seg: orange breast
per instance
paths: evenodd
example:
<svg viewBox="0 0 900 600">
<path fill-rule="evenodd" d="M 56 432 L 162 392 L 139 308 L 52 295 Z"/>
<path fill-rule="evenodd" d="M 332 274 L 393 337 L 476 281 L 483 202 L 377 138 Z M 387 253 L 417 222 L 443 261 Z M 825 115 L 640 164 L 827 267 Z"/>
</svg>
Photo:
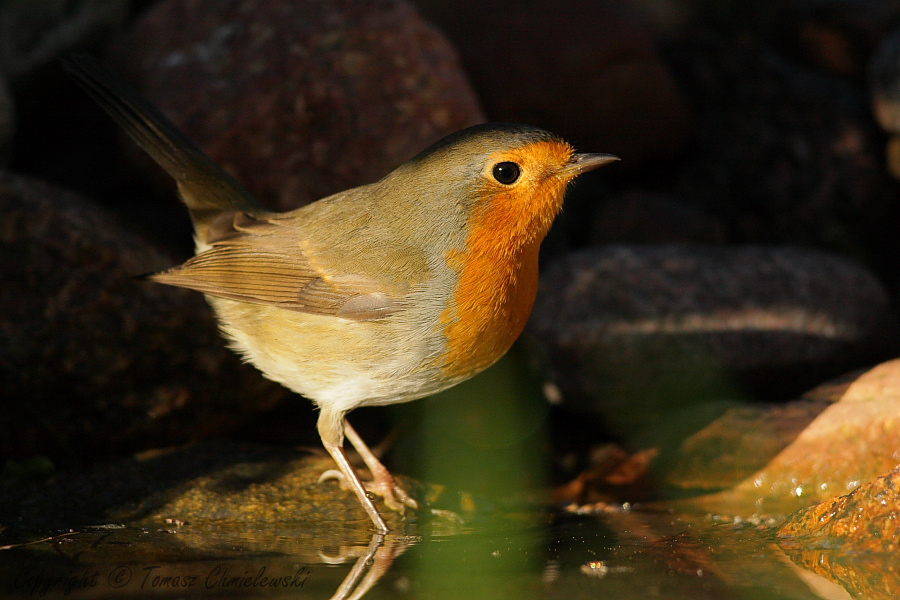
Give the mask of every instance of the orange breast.
<svg viewBox="0 0 900 600">
<path fill-rule="evenodd" d="M 447 309 L 442 316 L 447 350 L 442 358 L 444 373 L 453 376 L 474 374 L 489 366 L 505 354 L 524 329 L 535 300 L 538 284 L 537 242 L 518 260 L 510 260 L 500 263 L 487 257 L 469 256 L 461 275 L 459 289 L 456 295 L 456 307 Z M 463 259 L 461 255 L 452 257 L 457 260 Z"/>
<path fill-rule="evenodd" d="M 495 221 L 504 216 L 486 214 L 473 229 L 468 238 L 467 251 L 449 253 L 448 261 L 460 274 L 454 305 L 449 306 L 441 316 L 447 350 L 442 357 L 442 368 L 448 376 L 473 375 L 494 363 L 508 350 L 524 329 L 534 303 L 538 286 L 538 251 L 542 236 L 516 248 L 505 235 L 515 234 L 507 231 Z"/>
</svg>

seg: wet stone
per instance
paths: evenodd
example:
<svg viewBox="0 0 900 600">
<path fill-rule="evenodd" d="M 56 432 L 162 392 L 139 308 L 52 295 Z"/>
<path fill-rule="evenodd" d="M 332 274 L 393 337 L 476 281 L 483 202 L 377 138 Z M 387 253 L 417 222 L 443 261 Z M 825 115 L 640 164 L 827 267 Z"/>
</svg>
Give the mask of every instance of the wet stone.
<svg viewBox="0 0 900 600">
<path fill-rule="evenodd" d="M 779 539 L 782 546 L 795 548 L 840 549 L 847 553 L 897 553 L 900 549 L 900 466 L 847 494 L 828 500 L 792 515 L 779 530 Z"/>
<path fill-rule="evenodd" d="M 833 399 L 833 403 L 826 408 L 762 469 L 737 486 L 737 492 L 768 498 L 791 497 L 805 505 L 846 492 L 890 469 L 900 461 L 900 416 L 900 360 L 894 360 L 874 367 L 848 382 L 846 389 Z M 826 390 L 838 391 L 839 387 L 827 386 Z M 814 399 L 818 393 L 814 389 L 809 396 Z"/>
<path fill-rule="evenodd" d="M 693 407 L 672 416 L 666 429 L 652 428 L 639 438 L 638 444 L 659 448 L 658 459 L 653 466 L 660 482 L 666 486 L 693 492 L 709 492 L 730 488 L 749 478 L 762 469 L 778 470 L 775 465 L 767 466 L 787 447 L 831 404 L 830 400 L 805 398 L 783 404 L 722 402 Z M 780 472 L 780 478 L 794 481 L 794 471 Z M 779 490 L 781 494 L 795 496 L 795 488 Z M 755 490 L 754 503 L 759 495 L 766 495 L 765 490 Z"/>
<path fill-rule="evenodd" d="M 900 565 L 896 559 L 900 547 L 900 466 L 886 474 L 861 486 L 849 494 L 828 500 L 792 515 L 778 531 L 778 543 L 795 563 L 838 584 L 854 598 L 865 598 L 869 600 L 890 600 L 900 596 Z"/>
<path fill-rule="evenodd" d="M 105 597 L 123 597 L 124 592 L 226 593 L 233 590 L 277 593 L 300 590 L 318 597 L 331 597 L 355 561 L 364 573 L 371 565 L 375 582 L 398 555 L 414 542 L 395 513 L 383 513 L 394 532 L 388 539 L 373 537 L 372 524 L 351 492 L 340 490 L 334 482 L 316 483 L 321 473 L 334 465 L 324 453 L 221 442 L 198 444 L 174 450 L 151 452 L 84 471 L 57 474 L 40 483 L 4 483 L 0 491 L 0 597 L 21 597 L 23 590 L 49 597 L 69 597 L 66 586 L 75 598 L 90 590 Z"/>
<path fill-rule="evenodd" d="M 341 490 L 336 481 L 317 482 L 322 472 L 334 468 L 333 460 L 324 453 L 262 447 L 226 442 L 207 442 L 169 451 L 152 451 L 113 463 L 100 465 L 85 472 L 62 472 L 39 482 L 5 486 L 0 496 L 0 524 L 17 529 L 44 529 L 92 526 L 115 523 L 137 526 L 159 527 L 174 523 L 207 523 L 226 528 L 257 523 L 302 522 L 313 528 L 328 525 L 368 532 L 371 522 L 352 492 Z M 386 520 L 396 525 L 398 516 L 382 508 Z"/>
<path fill-rule="evenodd" d="M 813 389 L 797 400 L 781 405 L 750 405 L 730 407 L 694 433 L 684 438 L 679 447 L 661 450 L 666 461 L 659 465 L 663 480 L 684 490 L 713 491 L 716 486 L 730 488 L 725 491 L 690 500 L 696 505 L 734 514 L 753 512 L 787 514 L 847 493 L 874 480 L 900 463 L 900 360 L 893 360 L 863 372 L 846 376 Z M 671 430 L 678 431 L 678 422 L 673 418 Z M 670 433 L 660 432 L 658 438 L 665 439 Z"/>
</svg>

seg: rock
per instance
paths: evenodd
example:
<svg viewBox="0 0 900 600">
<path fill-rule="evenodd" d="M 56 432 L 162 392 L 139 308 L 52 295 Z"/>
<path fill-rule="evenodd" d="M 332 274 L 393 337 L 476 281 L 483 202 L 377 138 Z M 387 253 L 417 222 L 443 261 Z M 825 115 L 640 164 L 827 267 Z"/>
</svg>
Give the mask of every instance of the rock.
<svg viewBox="0 0 900 600">
<path fill-rule="evenodd" d="M 10 158 L 15 130 L 15 108 L 13 98 L 1 72 L 0 74 L 0 165 L 5 165 Z"/>
<path fill-rule="evenodd" d="M 583 2 L 568 0 L 554 2 L 552 10 L 537 0 L 518 2 L 513 12 L 503 0 L 466 0 L 452 3 L 418 0 L 423 13 L 442 28 L 455 43 L 491 120 L 522 122 L 546 128 L 566 138 L 580 149 L 616 153 L 627 162 L 662 156 L 685 145 L 690 129 L 690 117 L 687 104 L 653 45 L 645 24 L 615 2 L 592 3 L 587 11 Z"/>
<path fill-rule="evenodd" d="M 836 394 L 844 384 L 809 393 L 810 397 L 831 397 L 833 403 L 826 408 L 762 469 L 737 486 L 735 491 L 770 499 L 795 497 L 806 505 L 847 492 L 893 468 L 900 460 L 900 360 L 895 360 L 878 365 L 853 379 L 842 393 Z"/>
<path fill-rule="evenodd" d="M 0 394 L 5 408 L 0 414 L 0 456 L 13 459 L 42 454 L 66 465 L 119 452 L 197 439 L 231 430 L 251 415 L 270 407 L 288 394 L 278 385 L 268 382 L 226 348 L 211 312 L 199 294 L 136 280 L 136 276 L 176 264 L 81 198 L 35 181 L 0 173 L 0 278 L 5 283 L 0 288 Z"/>
<path fill-rule="evenodd" d="M 569 501 L 573 493 L 589 500 L 616 498 L 654 499 L 671 494 L 683 499 L 690 512 L 699 509 L 720 515 L 728 514 L 747 519 L 750 515 L 768 515 L 776 518 L 852 490 L 892 468 L 900 459 L 900 411 L 900 358 L 823 384 L 784 404 L 723 401 L 694 406 L 669 416 L 663 424 L 655 424 L 631 440 L 634 453 L 608 451 L 591 460 L 592 468 L 556 492 Z M 647 464 L 650 475 L 640 488 L 621 476 L 623 471 L 645 476 L 633 466 Z"/>
<path fill-rule="evenodd" d="M 887 295 L 882 285 L 869 272 L 847 259 L 819 252 L 782 247 L 715 248 L 667 246 L 614 246 L 578 252 L 547 266 L 529 327 L 546 344 L 567 406 L 590 410 L 606 417 L 618 433 L 631 433 L 690 403 L 739 396 L 740 389 L 754 391 L 764 398 L 788 398 L 820 380 L 868 363 L 885 354 L 887 345 L 897 339 Z"/>
<path fill-rule="evenodd" d="M 155 529 L 169 522 L 218 525 L 225 531 L 238 531 L 249 526 L 270 527 L 276 524 L 304 524 L 308 532 L 371 534 L 371 522 L 354 494 L 333 480 L 319 482 L 320 474 L 335 467 L 333 460 L 322 450 L 272 447 L 217 439 L 178 447 L 151 451 L 82 469 L 56 473 L 39 481 L 6 481 L 0 492 L 0 524 L 20 530 L 81 528 L 110 522 Z M 462 502 L 443 486 L 430 486 L 398 475 L 398 481 L 424 506 L 438 505 L 460 511 Z M 403 516 L 384 507 L 382 499 L 376 502 L 388 522 L 395 526 L 404 522 Z M 420 516 L 410 511 L 404 521 L 415 524 Z M 426 507 L 421 517 L 427 519 L 429 514 Z"/>
<path fill-rule="evenodd" d="M 298 590 L 317 596 L 342 597 L 338 589 L 364 591 L 389 570 L 392 561 L 422 536 L 408 535 L 421 520 L 411 511 L 404 520 L 396 513 L 381 508 L 395 535 L 373 537 L 371 523 L 354 494 L 332 481 L 317 483 L 322 471 L 335 465 L 328 454 L 219 441 L 148 453 L 72 472 L 58 473 L 42 482 L 5 482 L 0 488 L 0 546 L 0 597 L 9 598 L 32 595 L 50 598 L 76 596 L 88 590 L 115 589 L 119 597 L 144 589 L 214 589 L 257 588 L 269 591 Z M 426 531 L 439 531 L 443 540 L 461 529 L 458 523 L 436 517 Z M 80 557 L 77 568 L 70 559 L 73 555 Z M 67 552 L 57 553 L 61 543 Z"/>
<path fill-rule="evenodd" d="M 880 126 L 891 135 L 886 148 L 886 165 L 888 170 L 895 178 L 900 179 L 900 132 L 900 30 L 896 30 L 885 37 L 870 61 L 868 70 L 872 109 Z"/>
<path fill-rule="evenodd" d="M 624 0 L 622 4 L 640 15 L 642 22 L 646 23 L 652 34 L 653 38 L 658 41 L 686 36 L 688 30 L 696 27 L 698 13 L 702 10 L 695 0 Z"/>
<path fill-rule="evenodd" d="M 669 488 L 693 492 L 715 492 L 736 486 L 764 469 L 837 399 L 817 398 L 800 398 L 783 404 L 736 402 L 720 402 L 687 409 L 669 418 L 665 428 L 651 427 L 635 442 L 638 447 L 658 447 L 658 459 L 654 465 L 658 482 Z M 788 485 L 771 491 L 775 496 L 795 498 L 797 489 Z M 777 476 L 782 483 L 793 480 L 794 472 L 788 469 Z M 753 506 L 760 496 L 767 496 L 768 490 L 753 488 Z M 830 489 L 841 488 L 847 482 L 831 482 Z M 773 474 L 779 467 L 772 464 Z"/>
<path fill-rule="evenodd" d="M 900 30 L 896 30 L 885 37 L 872 57 L 869 64 L 869 80 L 873 112 L 880 126 L 886 131 L 892 133 L 900 133 Z"/>
<path fill-rule="evenodd" d="M 37 483 L 6 482 L 0 488 L 0 548 L 5 554 L 0 569 L 0 595 L 7 598 L 19 595 L 64 596 L 88 589 L 115 589 L 120 596 L 139 589 L 219 589 L 252 588 L 314 592 L 313 596 L 347 597 L 351 591 L 361 598 L 390 568 L 395 558 L 412 546 L 414 536 L 403 534 L 419 523 L 419 515 L 409 511 L 405 517 L 380 507 L 395 535 L 376 536 L 355 495 L 332 481 L 318 483 L 322 470 L 334 467 L 330 456 L 289 449 L 274 449 L 230 442 L 207 442 L 171 450 L 152 452 L 74 472 L 61 473 Z M 457 521 L 435 518 L 428 531 L 439 531 L 444 538 L 462 529 Z M 80 558 L 75 576 L 70 555 L 47 559 L 60 544 Z M 422 521 L 431 515 L 425 508 Z M 332 568 L 345 562 L 346 568 Z M 402 481 L 415 494 L 408 481 Z"/>
<path fill-rule="evenodd" d="M 624 0 L 623 4 L 637 11 L 649 25 L 656 40 L 663 42 L 696 37 L 712 32 L 727 32 L 732 38 L 757 40 L 795 60 L 847 78 L 858 78 L 864 70 L 866 61 L 877 41 L 900 14 L 900 7 L 896 3 L 873 0 L 766 0 L 751 3 L 743 2 L 724 3 L 717 0 Z"/>
<path fill-rule="evenodd" d="M 344 189 L 376 180 L 442 136 L 484 119 L 450 43 L 402 0 L 320 2 L 312 0 L 235 0 L 217 3 L 215 11 L 197 0 L 166 0 L 154 5 L 141 16 L 128 36 L 118 41 L 113 53 L 122 66 L 136 76 L 148 97 L 218 162 L 235 174 L 261 201 L 278 210 L 294 208 Z"/>
<path fill-rule="evenodd" d="M 3 47 L 0 53 L 0 73 L 5 74 L 11 81 L 33 74 L 36 70 L 47 67 L 65 54 L 110 32 L 124 22 L 130 7 L 130 0 L 82 0 L 72 1 L 48 0 L 34 2 L 26 1 L 0 2 L 0 37 L 3 41 Z"/>
<path fill-rule="evenodd" d="M 3 523 L 16 523 L 29 528 L 75 527 L 110 522 L 162 526 L 166 519 L 182 522 L 271 523 L 282 521 L 334 522 L 357 521 L 367 530 L 366 516 L 356 497 L 333 482 L 316 483 L 322 472 L 334 466 L 326 454 L 312 455 L 304 451 L 266 448 L 228 442 L 205 442 L 168 451 L 156 451 L 74 473 L 60 473 L 44 481 L 18 486 L 14 493 L 0 494 L 0 517 Z"/>
<path fill-rule="evenodd" d="M 785 553 L 798 567 L 798 574 L 806 581 L 815 582 L 815 590 L 818 598 L 881 600 L 894 600 L 900 596 L 900 576 L 895 555 L 891 553 L 848 555 L 839 550 L 808 550 L 788 549 Z M 830 590 L 832 595 L 825 595 Z"/>
<path fill-rule="evenodd" d="M 872 53 L 886 29 L 900 17 L 900 7 L 895 3 L 876 0 L 813 0 L 797 3 L 799 13 L 794 34 L 803 57 L 814 65 L 842 76 L 858 78 L 865 73 L 867 59 Z"/>
<path fill-rule="evenodd" d="M 792 515 L 778 531 L 779 541 L 782 546 L 806 549 L 838 549 L 843 553 L 889 553 L 895 556 L 900 549 L 900 467 L 896 467 L 886 474 L 856 489 L 848 494 L 828 500 Z M 898 437 L 894 436 L 895 448 Z"/>
<path fill-rule="evenodd" d="M 687 430 L 676 418 L 669 421 L 665 430 L 658 429 L 654 440 L 648 432 L 643 441 L 657 443 L 664 461 L 656 466 L 663 481 L 684 491 L 712 490 L 717 487 L 730 489 L 689 501 L 708 510 L 737 514 L 786 514 L 852 491 L 892 469 L 900 459 L 900 360 L 896 359 L 867 370 L 826 383 L 783 405 L 774 404 L 733 406 L 707 419 L 707 424 L 677 441 L 675 432 Z M 703 418 L 695 414 L 695 423 Z"/>
<path fill-rule="evenodd" d="M 846 495 L 828 500 L 794 514 L 778 529 L 778 543 L 790 559 L 801 567 L 837 583 L 853 598 L 864 598 L 868 600 L 892 600 L 900 596 L 900 567 L 897 560 L 900 530 L 900 466 Z"/>
<path fill-rule="evenodd" d="M 669 46 L 666 54 L 676 76 L 695 108 L 695 143 L 678 168 L 676 194 L 702 207 L 715 217 L 724 217 L 732 242 L 795 244 L 828 248 L 861 258 L 881 275 L 892 290 L 900 285 L 895 267 L 900 250 L 894 230 L 900 212 L 895 201 L 900 188 L 881 168 L 881 141 L 862 95 L 851 84 L 792 64 L 761 44 L 711 35 Z"/>
</svg>

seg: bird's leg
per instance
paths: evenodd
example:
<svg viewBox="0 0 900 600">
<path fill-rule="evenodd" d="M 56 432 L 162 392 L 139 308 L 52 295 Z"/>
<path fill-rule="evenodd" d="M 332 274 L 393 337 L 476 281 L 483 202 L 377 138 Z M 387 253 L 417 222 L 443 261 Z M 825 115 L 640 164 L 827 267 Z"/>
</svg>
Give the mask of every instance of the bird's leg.
<svg viewBox="0 0 900 600">
<path fill-rule="evenodd" d="M 339 414 L 323 409 L 320 414 L 317 425 L 318 430 L 324 446 L 338 466 L 344 479 L 354 492 L 379 533 L 384 534 L 389 531 L 383 519 L 380 515 L 362 483 L 349 462 L 343 448 L 344 421 L 343 414 Z"/>
<path fill-rule="evenodd" d="M 347 438 L 366 464 L 372 475 L 373 479 L 372 483 L 364 484 L 367 490 L 382 497 L 389 508 L 398 512 L 403 512 L 405 507 L 418 509 L 418 504 L 396 481 L 387 468 L 382 464 L 349 423 L 345 419 L 344 424 L 344 431 Z"/>
</svg>

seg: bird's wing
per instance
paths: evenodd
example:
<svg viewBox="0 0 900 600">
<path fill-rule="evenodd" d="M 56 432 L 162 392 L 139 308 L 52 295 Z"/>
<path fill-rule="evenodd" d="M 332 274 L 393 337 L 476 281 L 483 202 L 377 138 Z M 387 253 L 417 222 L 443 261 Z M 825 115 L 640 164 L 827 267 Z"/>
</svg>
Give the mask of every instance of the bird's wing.
<svg viewBox="0 0 900 600">
<path fill-rule="evenodd" d="M 193 289 L 210 295 L 249 303 L 270 305 L 301 312 L 335 316 L 353 320 L 375 320 L 391 315 L 403 306 L 403 290 L 383 280 L 347 272 L 332 261 L 311 242 L 303 239 L 278 215 L 256 216 L 241 212 L 221 214 L 210 226 L 211 248 L 194 256 L 181 266 L 149 276 L 153 281 Z"/>
</svg>

